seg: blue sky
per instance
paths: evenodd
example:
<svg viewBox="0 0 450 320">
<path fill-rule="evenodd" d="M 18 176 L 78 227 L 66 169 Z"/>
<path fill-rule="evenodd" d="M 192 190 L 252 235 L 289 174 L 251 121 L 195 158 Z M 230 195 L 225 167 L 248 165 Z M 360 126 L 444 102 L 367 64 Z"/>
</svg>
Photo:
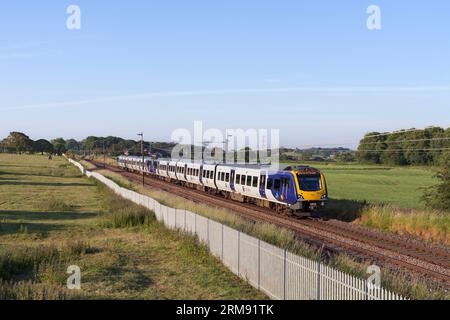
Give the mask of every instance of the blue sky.
<svg viewBox="0 0 450 320">
<path fill-rule="evenodd" d="M 143 130 L 149 139 L 168 141 L 173 130 L 180 128 L 192 129 L 194 120 L 203 120 L 205 128 L 277 128 L 281 130 L 281 144 L 290 146 L 340 144 L 353 147 L 364 132 L 436 125 L 449 126 L 450 119 L 450 2 L 445 0 L 427 1 L 355 1 L 233 1 L 30 1 L 18 0 L 3 3 L 0 13 L 0 138 L 15 130 L 26 132 L 33 138 L 73 137 L 79 139 L 92 135 L 114 135 L 137 139 L 136 133 Z M 382 30 L 371 31 L 366 28 L 366 9 L 371 3 L 381 7 Z M 80 5 L 82 29 L 69 31 L 66 27 L 66 8 L 71 4 Z"/>
</svg>

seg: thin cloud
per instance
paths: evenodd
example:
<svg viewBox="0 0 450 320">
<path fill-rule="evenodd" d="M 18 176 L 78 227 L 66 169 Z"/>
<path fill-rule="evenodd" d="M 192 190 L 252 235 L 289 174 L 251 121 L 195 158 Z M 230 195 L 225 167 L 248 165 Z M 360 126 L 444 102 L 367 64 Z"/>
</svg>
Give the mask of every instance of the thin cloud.
<svg viewBox="0 0 450 320">
<path fill-rule="evenodd" d="M 276 88 L 231 89 L 209 90 L 187 91 L 177 91 L 155 92 L 136 94 L 108 96 L 77 100 L 26 105 L 18 106 L 11 106 L 0 109 L 0 111 L 9 111 L 41 108 L 64 107 L 77 106 L 91 104 L 101 102 L 108 102 L 144 99 L 158 97 L 202 96 L 215 95 L 242 94 L 271 93 L 288 93 L 292 92 L 305 93 L 410 93 L 414 94 L 443 92 L 450 93 L 450 85 L 445 86 L 428 86 L 406 87 L 351 87 L 298 87 Z"/>
</svg>

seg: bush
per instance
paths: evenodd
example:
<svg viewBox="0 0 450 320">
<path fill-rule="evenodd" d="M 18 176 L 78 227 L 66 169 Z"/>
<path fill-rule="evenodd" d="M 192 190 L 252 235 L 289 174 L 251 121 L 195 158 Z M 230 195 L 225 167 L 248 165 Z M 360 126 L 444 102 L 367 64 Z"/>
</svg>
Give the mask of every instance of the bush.
<svg viewBox="0 0 450 320">
<path fill-rule="evenodd" d="M 442 168 L 436 176 L 440 181 L 440 183 L 431 188 L 429 191 L 425 192 L 423 199 L 426 205 L 430 206 L 432 208 L 440 210 L 450 211 L 450 157 L 447 157 Z"/>
</svg>

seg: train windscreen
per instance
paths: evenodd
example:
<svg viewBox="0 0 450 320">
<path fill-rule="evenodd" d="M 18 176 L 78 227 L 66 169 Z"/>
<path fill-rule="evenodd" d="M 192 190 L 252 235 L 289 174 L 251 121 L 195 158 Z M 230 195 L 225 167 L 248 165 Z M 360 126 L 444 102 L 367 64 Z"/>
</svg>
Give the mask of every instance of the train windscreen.
<svg viewBox="0 0 450 320">
<path fill-rule="evenodd" d="M 321 176 L 319 175 L 307 175 L 299 174 L 297 175 L 300 189 L 304 191 L 317 191 L 321 190 Z"/>
</svg>

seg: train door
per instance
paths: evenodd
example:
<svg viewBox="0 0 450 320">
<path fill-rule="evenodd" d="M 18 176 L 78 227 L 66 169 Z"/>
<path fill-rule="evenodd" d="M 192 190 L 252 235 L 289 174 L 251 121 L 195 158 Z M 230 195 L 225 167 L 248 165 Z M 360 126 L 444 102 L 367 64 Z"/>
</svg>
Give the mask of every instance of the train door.
<svg viewBox="0 0 450 320">
<path fill-rule="evenodd" d="M 259 185 L 260 192 L 260 196 L 264 198 L 266 198 L 266 173 L 264 172 L 262 172 L 260 176 L 260 187 Z"/>
<path fill-rule="evenodd" d="M 235 191 L 235 186 L 234 182 L 235 180 L 235 170 L 233 169 L 231 170 L 230 179 L 230 187 L 232 191 Z"/>
<path fill-rule="evenodd" d="M 292 181 L 290 177 L 283 177 L 281 180 L 281 193 L 282 197 L 281 197 L 284 202 L 288 202 L 289 198 L 290 200 L 290 196 L 289 194 L 292 190 L 291 185 L 291 181 Z"/>
<path fill-rule="evenodd" d="M 199 180 L 201 185 L 203 185 L 203 165 L 200 165 L 199 174 Z"/>
</svg>

